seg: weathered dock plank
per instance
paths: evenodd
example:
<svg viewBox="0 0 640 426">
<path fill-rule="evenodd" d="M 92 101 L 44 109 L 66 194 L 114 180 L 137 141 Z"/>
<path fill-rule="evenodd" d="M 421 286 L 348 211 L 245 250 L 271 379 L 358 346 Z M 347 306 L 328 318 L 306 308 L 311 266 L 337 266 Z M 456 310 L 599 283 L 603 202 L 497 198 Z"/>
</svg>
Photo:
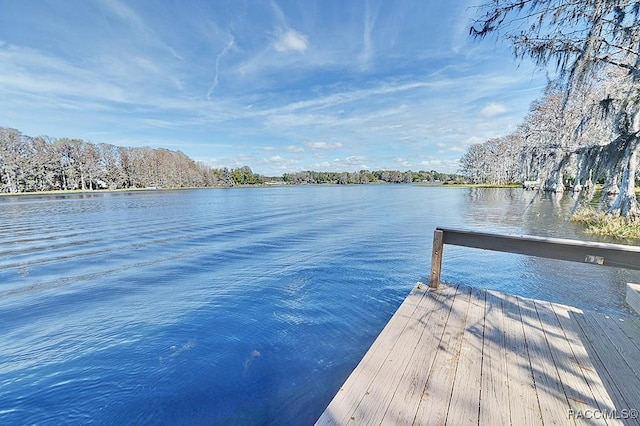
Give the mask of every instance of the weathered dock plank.
<svg viewBox="0 0 640 426">
<path fill-rule="evenodd" d="M 479 414 L 479 424 L 503 426 L 511 425 L 511 421 L 508 408 L 509 401 L 508 372 L 507 364 L 506 333 L 502 300 L 491 292 L 486 292 L 486 300 L 485 321 L 483 333 L 483 340 L 480 395 Z M 521 400 L 516 402 L 521 405 Z"/>
<path fill-rule="evenodd" d="M 538 399 L 531 364 L 529 351 L 526 342 L 518 298 L 514 296 L 494 293 L 503 300 L 503 319 L 505 326 L 505 347 L 507 358 L 507 383 L 502 384 L 507 387 L 509 398 L 509 405 L 503 404 L 502 410 L 508 409 L 512 425 L 539 424 L 543 421 Z"/>
<path fill-rule="evenodd" d="M 640 384 L 631 382 L 633 375 L 628 369 L 628 365 L 621 354 L 616 351 L 605 331 L 592 319 L 587 319 L 591 314 L 574 314 L 574 319 L 581 328 L 583 340 L 590 359 L 597 370 L 598 375 L 615 405 L 615 413 L 621 410 L 636 409 L 640 406 Z M 625 424 L 640 424 L 636 418 L 623 419 Z"/>
<path fill-rule="evenodd" d="M 419 402 L 414 422 L 423 425 L 440 425 L 445 423 L 458 360 L 470 301 L 470 288 L 459 288 L 459 292 L 456 298 L 444 330 L 442 339 L 434 356 L 434 363 L 433 372 L 426 383 L 421 400 Z"/>
<path fill-rule="evenodd" d="M 546 337 L 552 358 L 551 362 L 557 370 L 564 393 L 571 409 L 575 412 L 593 412 L 599 409 L 598 403 L 580 368 L 576 368 L 578 364 L 571 345 L 550 303 L 542 301 L 534 301 L 542 328 Z M 589 424 L 606 424 L 605 418 L 590 419 Z M 578 423 L 583 423 L 581 419 L 576 419 Z"/>
<path fill-rule="evenodd" d="M 543 326 L 539 320 L 535 304 L 531 299 L 520 298 L 520 306 L 526 341 L 529 351 L 532 370 L 544 424 L 568 424 L 567 417 L 570 407 L 563 385 L 552 357 Z M 560 417 L 558 413 L 564 413 Z"/>
<path fill-rule="evenodd" d="M 485 304 L 486 292 L 472 288 L 464 333 L 459 353 L 455 377 L 447 417 L 447 423 L 454 425 L 477 425 L 479 416 L 480 396 L 482 377 L 483 348 L 484 344 Z"/>
<path fill-rule="evenodd" d="M 440 368 L 435 365 L 435 354 L 441 344 L 445 327 L 451 315 L 451 309 L 457 293 L 457 288 L 448 288 L 448 297 L 444 300 L 440 309 L 429 316 L 425 314 L 424 319 L 420 318 L 424 331 L 410 361 L 409 368 L 406 369 L 402 380 L 395 392 L 392 400 L 382 419 L 382 424 L 411 425 L 415 421 L 416 411 L 410 408 L 418 406 L 423 396 L 426 385 L 433 373 L 434 368 Z"/>
<path fill-rule="evenodd" d="M 467 287 L 445 285 L 435 292 L 421 283 L 409 295 L 316 423 L 326 425 L 358 424 L 435 425 L 489 424 L 494 425 L 583 424 L 638 424 L 636 416 L 640 407 L 640 322 L 637 317 L 609 318 L 601 314 L 586 313 L 577 308 Z"/>
<path fill-rule="evenodd" d="M 554 311 L 573 354 L 573 359 L 571 360 L 579 370 L 593 395 L 594 401 L 597 405 L 597 409 L 601 412 L 611 412 L 616 408 L 614 404 L 598 374 L 598 367 L 593 363 L 598 361 L 591 358 L 585 347 L 581 336 L 582 330 L 576 321 L 572 320 L 572 316 L 581 315 L 581 311 L 571 307 L 555 304 L 549 304 L 550 308 Z M 605 419 L 607 424 L 621 424 L 621 422 L 615 419 Z"/>
</svg>

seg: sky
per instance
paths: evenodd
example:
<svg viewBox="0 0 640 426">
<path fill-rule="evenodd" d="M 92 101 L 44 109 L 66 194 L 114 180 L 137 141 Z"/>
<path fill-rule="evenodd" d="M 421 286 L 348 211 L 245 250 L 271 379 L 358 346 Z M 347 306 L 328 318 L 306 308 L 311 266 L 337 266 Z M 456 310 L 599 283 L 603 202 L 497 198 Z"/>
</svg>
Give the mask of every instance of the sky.
<svg viewBox="0 0 640 426">
<path fill-rule="evenodd" d="M 0 126 L 16 128 L 26 135 L 77 138 L 96 143 L 178 150 L 213 167 L 251 167 L 255 172 L 272 177 L 295 171 L 430 170 L 451 173 L 458 171 L 458 160 L 470 145 L 508 134 L 522 121 L 532 100 L 540 97 L 548 78 L 529 63 L 515 60 L 508 45 L 495 39 L 473 40 L 467 33 L 480 0 L 189 0 L 33 0 L 0 2 Z"/>
</svg>

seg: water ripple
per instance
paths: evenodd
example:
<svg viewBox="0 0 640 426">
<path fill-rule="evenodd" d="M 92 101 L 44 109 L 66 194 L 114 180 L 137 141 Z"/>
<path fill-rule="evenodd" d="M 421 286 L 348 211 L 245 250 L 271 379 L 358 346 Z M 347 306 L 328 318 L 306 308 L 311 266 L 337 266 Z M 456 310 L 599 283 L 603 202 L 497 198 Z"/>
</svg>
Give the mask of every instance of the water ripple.
<svg viewBox="0 0 640 426">
<path fill-rule="evenodd" d="M 571 225 L 555 223 L 549 209 L 557 200 L 535 200 L 523 192 L 389 186 L 295 187 L 10 197 L 0 197 L 0 332 L 4 338 L 0 350 L 0 424 L 162 423 L 167 424 L 312 424 L 418 279 L 427 273 L 433 227 L 445 226 L 573 236 Z M 520 257 L 446 247 L 443 279 L 589 307 L 620 310 L 624 303 L 624 282 L 640 278 L 615 270 L 579 270 Z M 532 217 L 544 218 L 534 230 Z"/>
</svg>

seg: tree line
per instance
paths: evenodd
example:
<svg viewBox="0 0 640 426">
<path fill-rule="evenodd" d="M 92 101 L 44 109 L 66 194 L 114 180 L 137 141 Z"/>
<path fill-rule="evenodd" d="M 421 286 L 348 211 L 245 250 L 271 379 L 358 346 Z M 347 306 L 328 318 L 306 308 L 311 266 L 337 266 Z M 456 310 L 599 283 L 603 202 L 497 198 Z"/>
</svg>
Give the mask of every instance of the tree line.
<svg viewBox="0 0 640 426">
<path fill-rule="evenodd" d="M 147 147 L 124 147 L 103 143 L 96 144 L 78 139 L 54 138 L 43 136 L 33 137 L 25 135 L 15 129 L 0 126 L 0 192 L 9 193 L 66 190 L 89 190 L 110 189 L 226 187 L 245 185 L 259 185 L 269 182 L 293 184 L 361 184 L 381 182 L 392 183 L 406 183 L 424 181 L 461 182 L 462 176 L 429 171 L 411 172 L 390 171 L 328 172 L 304 171 L 293 173 L 285 173 L 280 177 L 266 177 L 255 173 L 247 166 L 232 169 L 224 168 L 213 168 L 202 162 L 196 162 L 180 151 L 173 151 L 161 148 L 155 149 Z"/>
<path fill-rule="evenodd" d="M 247 167 L 242 167 L 237 169 L 213 168 L 201 162 L 196 162 L 180 151 L 173 151 L 161 148 L 157 149 L 146 147 L 123 147 L 102 143 L 96 144 L 78 139 L 63 138 L 59 139 L 45 136 L 31 137 L 23 134 L 15 129 L 0 126 L 0 192 L 11 193 L 60 190 L 128 189 L 143 188 L 173 188 L 227 186 L 246 184 L 261 183 L 261 178 Z"/>
<path fill-rule="evenodd" d="M 530 58 L 541 67 L 554 66 L 559 74 L 550 84 L 542 99 L 534 102 L 522 124 L 511 134 L 471 146 L 460 160 L 460 171 L 472 181 L 500 183 L 527 180 L 538 180 L 542 189 L 559 192 L 569 188 L 577 193 L 579 202 L 588 202 L 593 198 L 595 182 L 603 183 L 602 209 L 613 216 L 640 217 L 640 206 L 635 194 L 640 143 L 640 6 L 636 0 L 494 0 L 479 7 L 480 15 L 470 29 L 471 35 L 479 39 L 495 34 L 511 43 L 515 58 Z"/>
<path fill-rule="evenodd" d="M 540 187 L 544 190 L 558 192 L 564 191 L 568 185 L 572 189 L 580 190 L 583 185 L 592 185 L 596 181 L 602 182 L 607 171 L 605 167 L 595 170 L 594 165 L 584 162 L 582 156 L 585 152 L 608 143 L 613 136 L 612 120 L 593 120 L 593 116 L 600 117 L 599 100 L 605 84 L 601 86 L 593 87 L 588 91 L 573 94 L 569 99 L 554 85 L 550 84 L 542 98 L 532 102 L 528 113 L 517 127 L 515 131 L 504 136 L 493 138 L 481 143 L 471 145 L 459 160 L 460 172 L 473 183 L 507 184 L 533 180 L 540 181 Z M 585 167 L 590 170 L 590 182 L 588 175 L 586 181 L 579 175 Z"/>
</svg>

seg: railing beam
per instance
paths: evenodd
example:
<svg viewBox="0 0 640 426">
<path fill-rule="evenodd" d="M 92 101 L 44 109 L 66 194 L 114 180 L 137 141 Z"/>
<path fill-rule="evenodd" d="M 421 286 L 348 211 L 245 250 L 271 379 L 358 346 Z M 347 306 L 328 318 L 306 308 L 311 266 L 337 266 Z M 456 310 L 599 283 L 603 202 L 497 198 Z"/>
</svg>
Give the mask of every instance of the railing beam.
<svg viewBox="0 0 640 426">
<path fill-rule="evenodd" d="M 445 244 L 547 258 L 621 268 L 640 270 L 640 247 L 624 245 L 532 236 L 526 235 L 508 235 L 492 234 L 483 232 L 448 229 L 437 227 L 434 232 L 432 259 L 431 266 L 430 287 L 436 289 L 440 285 L 443 250 Z"/>
</svg>

